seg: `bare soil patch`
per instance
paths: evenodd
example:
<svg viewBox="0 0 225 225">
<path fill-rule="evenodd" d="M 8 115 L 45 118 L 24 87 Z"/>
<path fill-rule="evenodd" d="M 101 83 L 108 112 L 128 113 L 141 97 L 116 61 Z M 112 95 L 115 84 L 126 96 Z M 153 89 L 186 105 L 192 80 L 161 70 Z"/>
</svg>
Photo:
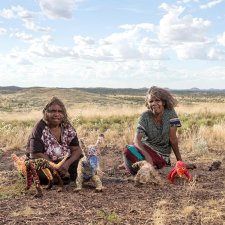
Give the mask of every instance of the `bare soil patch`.
<svg viewBox="0 0 225 225">
<path fill-rule="evenodd" d="M 172 168 L 166 168 L 160 171 L 166 185 L 161 186 L 150 184 L 139 186 L 135 186 L 130 176 L 125 172 L 115 168 L 122 162 L 121 152 L 113 148 L 108 148 L 103 151 L 101 159 L 102 168 L 105 173 L 103 179 L 103 183 L 106 188 L 103 192 L 96 193 L 94 187 L 91 183 L 86 183 L 82 191 L 78 193 L 74 192 L 75 184 L 70 184 L 65 186 L 66 191 L 58 193 L 55 185 L 52 190 L 44 190 L 44 197 L 37 199 L 33 197 L 35 191 L 34 187 L 26 193 L 4 197 L 4 192 L 14 184 L 18 178 L 17 174 L 10 159 L 11 153 L 16 151 L 0 151 L 0 192 L 1 196 L 0 203 L 0 224 L 77 224 L 91 225 L 95 224 L 104 225 L 108 224 L 151 225 L 175 225 L 224 225 L 225 217 L 225 199 L 224 184 L 225 170 L 223 161 L 220 169 L 213 171 L 207 170 L 212 162 L 192 162 L 196 164 L 197 168 L 190 171 L 193 177 L 193 182 L 190 183 L 183 179 L 177 179 L 174 184 L 167 183 L 167 177 L 168 171 Z M 16 154 L 23 152 L 20 151 Z"/>
</svg>

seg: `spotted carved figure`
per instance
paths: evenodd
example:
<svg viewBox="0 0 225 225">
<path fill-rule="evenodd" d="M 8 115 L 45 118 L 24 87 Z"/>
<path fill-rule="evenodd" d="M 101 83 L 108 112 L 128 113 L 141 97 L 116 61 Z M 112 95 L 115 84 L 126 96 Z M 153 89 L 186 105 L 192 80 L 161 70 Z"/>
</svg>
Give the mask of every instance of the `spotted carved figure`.
<svg viewBox="0 0 225 225">
<path fill-rule="evenodd" d="M 103 187 L 101 179 L 103 173 L 100 168 L 98 156 L 99 152 L 99 144 L 103 141 L 104 137 L 104 135 L 103 134 L 99 135 L 99 136 L 95 145 L 90 145 L 86 147 L 82 141 L 81 145 L 83 145 L 84 156 L 79 162 L 77 170 L 76 187 L 75 191 L 80 191 L 82 188 L 83 182 L 88 181 L 90 180 L 94 182 L 96 189 L 96 191 L 102 191 Z"/>
<path fill-rule="evenodd" d="M 133 164 L 132 167 L 134 168 L 138 168 L 138 171 L 136 175 L 135 176 L 134 180 L 136 185 L 140 184 L 153 183 L 160 185 L 160 186 L 163 185 L 163 182 L 159 174 L 155 168 L 149 163 L 145 160 L 141 161 L 139 161 Z"/>
<path fill-rule="evenodd" d="M 43 195 L 42 189 L 40 184 L 40 180 L 38 176 L 37 171 L 40 170 L 44 173 L 48 180 L 48 184 L 46 188 L 47 189 L 51 189 L 53 185 L 53 177 L 54 175 L 57 179 L 60 187 L 59 187 L 58 191 L 63 191 L 63 182 L 58 172 L 56 171 L 59 169 L 69 156 L 69 154 L 66 154 L 64 158 L 57 164 L 54 163 L 42 158 L 34 159 L 28 159 L 23 156 L 19 158 L 16 154 L 12 154 L 11 158 L 14 161 L 14 165 L 17 169 L 20 174 L 25 178 L 26 178 L 26 185 L 25 190 L 29 190 L 33 183 L 34 183 L 36 188 L 36 192 L 35 197 L 42 197 Z"/>
</svg>

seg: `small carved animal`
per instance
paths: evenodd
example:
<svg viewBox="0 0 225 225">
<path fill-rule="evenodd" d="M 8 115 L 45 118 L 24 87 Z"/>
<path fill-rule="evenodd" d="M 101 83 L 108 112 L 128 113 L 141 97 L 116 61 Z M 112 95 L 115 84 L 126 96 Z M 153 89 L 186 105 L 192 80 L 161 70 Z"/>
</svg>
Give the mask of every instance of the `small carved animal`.
<svg viewBox="0 0 225 225">
<path fill-rule="evenodd" d="M 99 136 L 95 145 L 90 145 L 86 147 L 83 142 L 82 144 L 85 150 L 84 155 L 84 156 L 79 162 L 77 170 L 76 187 L 75 191 L 79 191 L 82 190 L 82 186 L 83 182 L 91 180 L 95 183 L 96 189 L 96 191 L 101 191 L 103 190 L 103 186 L 101 180 L 103 173 L 100 168 L 99 164 L 98 153 L 98 148 L 99 144 L 103 141 L 104 137 L 104 135 L 103 134 L 99 135 Z"/>
<path fill-rule="evenodd" d="M 134 180 L 136 185 L 141 184 L 145 184 L 151 182 L 159 185 L 163 185 L 163 182 L 159 174 L 152 165 L 145 160 L 137 162 L 132 165 L 133 168 L 140 168 L 135 176 Z"/>
<path fill-rule="evenodd" d="M 190 181 L 192 180 L 192 177 L 188 170 L 187 171 L 186 164 L 182 161 L 177 161 L 175 166 L 170 172 L 168 176 L 168 179 L 172 184 L 177 174 L 180 177 L 182 177 L 184 174 L 189 182 Z"/>
<path fill-rule="evenodd" d="M 58 172 L 56 171 L 59 169 L 69 156 L 71 154 L 67 153 L 64 157 L 58 164 L 56 164 L 47 160 L 42 158 L 34 159 L 25 159 L 24 161 L 24 157 L 18 157 L 17 155 L 13 154 L 11 156 L 15 166 L 21 175 L 26 178 L 26 185 L 25 190 L 29 190 L 32 185 L 33 181 L 34 183 L 36 188 L 36 192 L 35 197 L 42 197 L 43 195 L 42 189 L 40 183 L 39 176 L 38 178 L 37 170 L 42 170 L 43 172 L 46 176 L 48 180 L 48 184 L 46 188 L 47 189 L 51 189 L 53 185 L 53 178 L 52 174 L 55 175 L 58 181 L 60 186 L 58 190 L 58 191 L 62 191 L 63 189 L 63 182 Z"/>
<path fill-rule="evenodd" d="M 219 169 L 221 165 L 221 161 L 217 161 L 219 160 L 212 162 L 211 166 L 209 167 L 209 171 L 214 171 Z"/>
</svg>

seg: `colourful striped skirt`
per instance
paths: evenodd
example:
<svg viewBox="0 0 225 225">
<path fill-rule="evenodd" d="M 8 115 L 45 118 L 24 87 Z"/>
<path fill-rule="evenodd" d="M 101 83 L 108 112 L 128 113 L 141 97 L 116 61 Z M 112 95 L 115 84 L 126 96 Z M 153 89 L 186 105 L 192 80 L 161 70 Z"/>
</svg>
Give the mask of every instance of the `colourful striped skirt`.
<svg viewBox="0 0 225 225">
<path fill-rule="evenodd" d="M 132 165 L 134 162 L 145 160 L 144 156 L 142 155 L 140 151 L 136 146 L 132 145 L 127 145 L 123 150 L 123 158 L 125 166 L 128 172 L 134 175 L 137 173 L 137 169 L 133 168 Z M 166 161 L 159 155 L 147 145 L 144 145 L 146 151 L 149 155 L 151 158 L 153 162 L 153 165 L 158 169 L 159 169 L 166 165 Z"/>
</svg>

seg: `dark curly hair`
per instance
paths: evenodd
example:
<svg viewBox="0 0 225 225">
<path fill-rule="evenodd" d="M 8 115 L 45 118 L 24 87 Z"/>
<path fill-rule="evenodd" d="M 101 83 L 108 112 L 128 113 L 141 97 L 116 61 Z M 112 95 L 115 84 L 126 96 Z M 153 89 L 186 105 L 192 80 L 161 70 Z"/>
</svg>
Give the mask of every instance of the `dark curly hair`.
<svg viewBox="0 0 225 225">
<path fill-rule="evenodd" d="M 43 112 L 43 118 L 47 123 L 47 113 L 49 109 L 52 105 L 58 105 L 62 108 L 63 114 L 63 124 L 66 125 L 70 125 L 70 123 L 68 117 L 67 111 L 63 102 L 57 97 L 52 97 L 48 103 L 47 103 L 42 112 Z"/>
<path fill-rule="evenodd" d="M 172 95 L 168 90 L 161 88 L 160 88 L 156 86 L 153 86 L 147 91 L 145 101 L 145 105 L 149 110 L 148 100 L 149 102 L 150 95 L 152 98 L 152 96 L 157 98 L 159 99 L 165 104 L 164 107 L 168 109 L 172 109 L 177 106 L 178 102 Z"/>
</svg>

